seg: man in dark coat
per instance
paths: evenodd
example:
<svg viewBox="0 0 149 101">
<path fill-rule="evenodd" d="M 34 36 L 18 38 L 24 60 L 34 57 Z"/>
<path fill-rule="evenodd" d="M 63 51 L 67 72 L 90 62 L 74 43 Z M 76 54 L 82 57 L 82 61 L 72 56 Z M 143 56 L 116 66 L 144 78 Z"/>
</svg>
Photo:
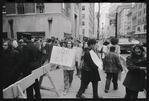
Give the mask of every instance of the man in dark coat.
<svg viewBox="0 0 149 101">
<path fill-rule="evenodd" d="M 96 40 L 94 39 L 90 39 L 87 44 L 88 44 L 88 46 L 85 50 L 84 59 L 85 66 L 82 67 L 81 75 L 82 73 L 81 80 L 81 85 L 79 90 L 76 95 L 77 98 L 84 98 L 84 96 L 82 96 L 82 94 L 85 90 L 90 82 L 92 82 L 93 88 L 93 98 L 99 98 L 98 93 L 98 81 L 102 80 L 101 79 L 98 71 L 98 67 L 96 65 L 93 61 L 89 52 L 89 51 L 93 49 L 94 50 L 96 42 Z"/>
<path fill-rule="evenodd" d="M 40 62 L 40 57 L 39 53 L 40 54 L 39 50 L 31 40 L 26 40 L 27 46 L 26 44 L 23 48 L 23 59 L 22 63 L 24 72 L 23 73 L 24 76 L 29 76 L 27 75 L 31 74 L 32 71 L 38 68 L 39 68 L 40 65 L 39 60 Z M 41 97 L 39 85 L 38 79 L 36 79 L 34 84 L 32 85 L 28 88 L 27 89 L 27 98 L 29 99 L 33 99 L 34 95 L 33 97 L 33 87 L 35 90 L 35 98 L 40 99 Z"/>
<path fill-rule="evenodd" d="M 3 88 L 5 88 L 9 86 L 17 81 L 19 77 L 20 61 L 20 56 L 18 51 L 13 49 L 12 47 L 12 43 L 11 40 L 7 40 L 3 42 L 3 51 L 2 66 L 2 80 Z"/>
</svg>

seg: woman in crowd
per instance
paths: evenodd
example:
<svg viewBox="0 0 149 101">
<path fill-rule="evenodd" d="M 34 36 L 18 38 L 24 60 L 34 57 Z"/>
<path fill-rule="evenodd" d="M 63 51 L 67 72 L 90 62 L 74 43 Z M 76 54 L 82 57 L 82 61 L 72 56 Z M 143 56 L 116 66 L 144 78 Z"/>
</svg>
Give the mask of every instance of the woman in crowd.
<svg viewBox="0 0 149 101">
<path fill-rule="evenodd" d="M 77 57 L 75 57 L 75 59 L 74 62 L 72 63 L 72 67 L 63 66 L 63 73 L 64 73 L 64 91 L 63 91 L 63 95 L 66 95 L 68 93 L 69 89 L 71 86 L 72 85 L 72 81 L 73 81 L 73 74 L 74 74 L 74 70 L 75 70 L 75 63 L 76 63 Z M 72 41 L 67 41 L 67 43 L 66 43 L 66 48 L 72 49 L 73 48 L 73 44 Z M 76 56 L 76 55 L 75 56 Z"/>
<path fill-rule="evenodd" d="M 145 71 L 147 68 L 147 62 L 146 58 L 143 53 L 144 51 L 143 47 L 140 45 L 135 45 L 132 49 L 131 55 L 126 58 L 126 63 L 128 71 L 123 83 L 123 84 L 126 88 L 126 93 L 125 98 L 128 98 L 137 99 L 138 95 L 139 90 L 140 91 L 143 91 L 144 87 L 145 83 L 144 85 L 145 79 Z"/>
</svg>

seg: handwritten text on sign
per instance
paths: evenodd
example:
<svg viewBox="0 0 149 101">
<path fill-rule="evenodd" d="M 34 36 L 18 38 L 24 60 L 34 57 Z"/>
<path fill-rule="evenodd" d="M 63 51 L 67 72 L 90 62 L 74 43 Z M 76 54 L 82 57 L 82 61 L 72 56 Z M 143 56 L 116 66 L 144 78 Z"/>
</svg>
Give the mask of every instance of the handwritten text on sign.
<svg viewBox="0 0 149 101">
<path fill-rule="evenodd" d="M 53 46 L 52 52 L 51 56 L 50 63 L 52 63 L 65 66 L 72 67 L 72 64 L 74 60 L 75 54 L 75 50 L 73 49 L 64 48 L 56 46 Z"/>
</svg>

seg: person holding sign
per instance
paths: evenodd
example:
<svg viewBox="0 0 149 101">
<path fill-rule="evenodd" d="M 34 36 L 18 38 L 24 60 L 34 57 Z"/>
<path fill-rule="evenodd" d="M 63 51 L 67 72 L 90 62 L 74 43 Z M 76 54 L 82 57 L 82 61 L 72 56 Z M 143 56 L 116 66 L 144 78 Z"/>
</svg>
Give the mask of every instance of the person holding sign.
<svg viewBox="0 0 149 101">
<path fill-rule="evenodd" d="M 92 82 L 93 88 L 93 98 L 100 98 L 98 95 L 98 81 L 102 80 L 101 79 L 98 71 L 98 66 L 96 66 L 96 65 L 93 61 L 91 57 L 90 52 L 92 50 L 94 50 L 96 42 L 96 40 L 94 39 L 90 39 L 90 41 L 89 39 L 87 43 L 88 45 L 87 49 L 86 47 L 84 51 L 85 51 L 84 56 L 84 62 L 85 64 L 82 68 L 81 72 L 82 76 L 81 77 L 81 85 L 79 90 L 76 95 L 77 98 L 84 98 L 86 97 L 82 96 L 82 94 L 85 90 L 90 82 Z"/>
<path fill-rule="evenodd" d="M 75 63 L 76 63 L 76 61 L 77 60 L 75 56 L 74 61 L 73 60 L 72 67 L 63 66 L 63 73 L 64 73 L 64 91 L 63 91 L 63 95 L 66 95 L 67 94 L 70 87 L 70 88 L 73 80 L 74 69 L 75 70 Z M 72 49 L 73 48 L 73 44 L 72 41 L 67 41 L 66 46 L 67 48 Z M 76 55 L 75 55 L 76 56 Z"/>
</svg>

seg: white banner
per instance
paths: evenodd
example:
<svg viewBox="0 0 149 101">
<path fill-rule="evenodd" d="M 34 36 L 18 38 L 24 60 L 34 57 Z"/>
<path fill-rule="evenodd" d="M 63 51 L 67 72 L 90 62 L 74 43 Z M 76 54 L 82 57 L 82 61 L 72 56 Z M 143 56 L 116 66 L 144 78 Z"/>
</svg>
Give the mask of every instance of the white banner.
<svg viewBox="0 0 149 101">
<path fill-rule="evenodd" d="M 101 60 L 101 58 L 100 60 L 96 53 L 92 50 L 90 52 L 91 57 L 93 61 L 96 65 L 97 67 L 98 65 L 99 69 L 103 69 L 103 64 Z"/>
<path fill-rule="evenodd" d="M 61 65 L 65 66 L 72 67 L 72 64 L 74 60 L 75 56 L 75 50 L 74 49 L 70 49 L 56 46 L 53 46 L 52 52 L 51 55 L 50 63 Z"/>
<path fill-rule="evenodd" d="M 120 55 L 120 62 L 125 73 L 129 72 L 128 71 L 126 63 L 126 59 Z"/>
</svg>

